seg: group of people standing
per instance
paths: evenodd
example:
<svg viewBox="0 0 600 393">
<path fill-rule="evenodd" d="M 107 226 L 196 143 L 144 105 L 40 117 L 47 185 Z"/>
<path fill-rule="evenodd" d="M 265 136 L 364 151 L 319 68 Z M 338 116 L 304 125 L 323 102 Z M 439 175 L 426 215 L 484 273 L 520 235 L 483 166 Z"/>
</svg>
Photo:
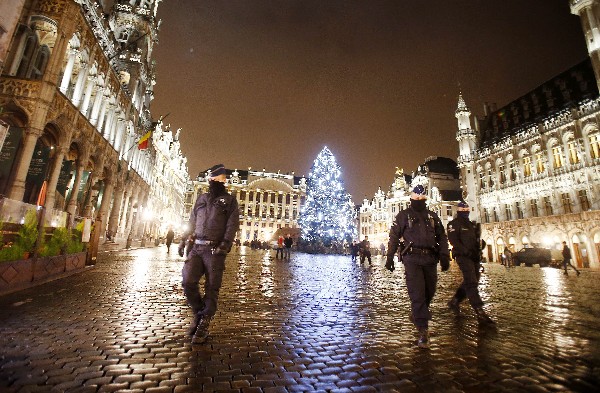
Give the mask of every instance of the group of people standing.
<svg viewBox="0 0 600 393">
<path fill-rule="evenodd" d="M 277 242 L 276 254 L 275 258 L 290 259 L 291 255 L 291 248 L 293 244 L 293 239 L 289 233 L 284 237 L 279 235 Z"/>
</svg>

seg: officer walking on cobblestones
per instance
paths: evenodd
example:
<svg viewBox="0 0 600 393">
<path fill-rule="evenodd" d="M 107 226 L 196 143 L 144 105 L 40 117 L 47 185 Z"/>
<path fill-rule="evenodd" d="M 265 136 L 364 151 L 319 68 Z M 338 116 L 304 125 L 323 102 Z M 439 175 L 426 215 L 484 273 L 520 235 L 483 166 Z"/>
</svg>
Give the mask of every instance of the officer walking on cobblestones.
<svg viewBox="0 0 600 393">
<path fill-rule="evenodd" d="M 452 247 L 452 254 L 456 261 L 463 275 L 463 281 L 457 290 L 453 298 L 449 301 L 448 306 L 457 316 L 460 315 L 460 303 L 467 297 L 475 312 L 479 323 L 494 324 L 494 322 L 486 313 L 483 308 L 483 302 L 478 291 L 478 285 L 480 277 L 481 241 L 481 232 L 480 225 L 469 220 L 470 208 L 466 202 L 460 201 L 457 207 L 457 217 L 448 223 L 447 230 L 449 240 Z"/>
<path fill-rule="evenodd" d="M 448 243 L 444 227 L 437 214 L 426 208 L 426 194 L 423 186 L 418 185 L 413 188 L 410 199 L 410 207 L 398 213 L 390 229 L 387 258 L 385 267 L 392 272 L 395 268 L 394 259 L 402 238 L 403 242 L 400 257 L 404 265 L 406 284 L 411 304 L 411 313 L 410 318 L 417 328 L 419 333 L 417 344 L 419 348 L 429 348 L 430 344 L 428 326 L 428 321 L 432 319 L 429 307 L 435 293 L 437 282 L 437 263 L 440 262 L 443 272 L 449 269 L 449 256 Z"/>
<path fill-rule="evenodd" d="M 567 269 L 569 265 L 571 267 L 576 271 L 578 277 L 580 275 L 580 271 L 571 263 L 571 253 L 566 241 L 563 241 L 563 249 L 562 251 L 563 261 L 564 275 L 568 275 Z"/>
<path fill-rule="evenodd" d="M 197 199 L 190 216 L 189 225 L 189 232 L 184 235 L 178 249 L 180 257 L 184 255 L 187 240 L 193 240 L 192 247 L 187 256 L 182 273 L 182 286 L 188 302 L 194 313 L 194 319 L 187 333 L 193 335 L 192 344 L 201 344 L 206 340 L 211 319 L 216 314 L 218 296 L 222 281 L 226 256 L 231 249 L 237 231 L 239 227 L 239 212 L 237 199 L 228 193 L 225 187 L 226 177 L 226 171 L 223 164 L 213 166 L 210 170 L 208 192 L 200 195 Z M 205 276 L 204 294 L 200 295 L 199 284 L 201 276 Z"/>
</svg>

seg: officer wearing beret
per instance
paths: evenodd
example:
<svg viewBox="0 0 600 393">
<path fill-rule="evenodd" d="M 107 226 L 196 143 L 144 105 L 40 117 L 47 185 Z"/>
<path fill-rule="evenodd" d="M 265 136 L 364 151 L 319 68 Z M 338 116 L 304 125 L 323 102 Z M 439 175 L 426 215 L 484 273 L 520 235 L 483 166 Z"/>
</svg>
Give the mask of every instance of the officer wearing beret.
<svg viewBox="0 0 600 393">
<path fill-rule="evenodd" d="M 186 246 L 186 241 L 190 241 L 192 245 L 184 265 L 182 273 L 182 284 L 186 298 L 194 314 L 194 319 L 188 332 L 192 337 L 192 344 L 204 343 L 208 335 L 209 324 L 217 309 L 218 294 L 221 286 L 226 256 L 231 249 L 234 240 L 239 227 L 239 212 L 237 199 L 228 193 L 225 186 L 226 178 L 226 169 L 221 163 L 210 168 L 209 181 L 209 189 L 207 193 L 199 195 L 191 212 L 187 233 L 182 237 L 182 241 L 179 245 L 179 255 L 183 257 Z M 202 276 L 205 276 L 204 295 L 199 292 L 199 282 Z"/>
<path fill-rule="evenodd" d="M 437 281 L 437 263 L 440 262 L 443 272 L 449 269 L 449 256 L 448 243 L 444 227 L 437 214 L 427 209 L 426 204 L 427 197 L 423 186 L 418 185 L 413 188 L 410 198 L 410 207 L 401 211 L 397 214 L 390 230 L 389 237 L 387 259 L 385 267 L 392 272 L 395 268 L 394 263 L 394 257 L 403 238 L 400 258 L 404 265 L 406 284 L 411 304 L 411 314 L 410 318 L 418 330 L 419 336 L 417 347 L 428 349 L 430 345 L 428 326 L 428 321 L 432 319 L 429 307 L 435 293 Z"/>
<path fill-rule="evenodd" d="M 466 202 L 462 201 L 457 206 L 457 217 L 448 223 L 447 229 L 449 242 L 452 246 L 452 253 L 463 275 L 463 281 L 457 290 L 453 298 L 449 301 L 448 306 L 456 315 L 460 315 L 460 303 L 467 297 L 475 312 L 479 323 L 494 324 L 494 322 L 485 312 L 483 308 L 483 302 L 478 291 L 478 285 L 480 277 L 481 241 L 480 225 L 469 220 L 470 208 Z"/>
</svg>

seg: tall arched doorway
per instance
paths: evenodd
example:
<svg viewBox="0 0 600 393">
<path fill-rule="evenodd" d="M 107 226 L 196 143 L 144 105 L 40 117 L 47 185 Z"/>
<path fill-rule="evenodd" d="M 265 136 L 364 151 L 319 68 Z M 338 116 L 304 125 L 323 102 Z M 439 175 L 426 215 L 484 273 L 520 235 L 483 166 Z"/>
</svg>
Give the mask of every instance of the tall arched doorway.
<svg viewBox="0 0 600 393">
<path fill-rule="evenodd" d="M 573 256 L 575 260 L 577 267 L 580 268 L 584 267 L 587 268 L 589 267 L 589 257 L 587 248 L 586 243 L 586 235 L 579 233 L 572 235 L 573 249 Z"/>
</svg>

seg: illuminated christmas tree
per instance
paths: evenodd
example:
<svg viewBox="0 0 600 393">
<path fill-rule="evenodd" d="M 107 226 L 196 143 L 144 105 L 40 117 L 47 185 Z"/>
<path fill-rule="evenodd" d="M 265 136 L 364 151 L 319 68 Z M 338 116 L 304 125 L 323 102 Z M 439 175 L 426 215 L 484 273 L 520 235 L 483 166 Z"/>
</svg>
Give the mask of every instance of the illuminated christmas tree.
<svg viewBox="0 0 600 393">
<path fill-rule="evenodd" d="M 357 232 L 355 223 L 356 213 L 351 197 L 345 190 L 341 177 L 341 170 L 330 150 L 325 146 L 315 160 L 312 167 L 307 180 L 306 200 L 299 216 L 299 223 L 303 240 L 311 244 L 321 243 L 326 246 L 334 245 L 341 245 L 344 241 L 349 242 L 355 237 Z"/>
</svg>

